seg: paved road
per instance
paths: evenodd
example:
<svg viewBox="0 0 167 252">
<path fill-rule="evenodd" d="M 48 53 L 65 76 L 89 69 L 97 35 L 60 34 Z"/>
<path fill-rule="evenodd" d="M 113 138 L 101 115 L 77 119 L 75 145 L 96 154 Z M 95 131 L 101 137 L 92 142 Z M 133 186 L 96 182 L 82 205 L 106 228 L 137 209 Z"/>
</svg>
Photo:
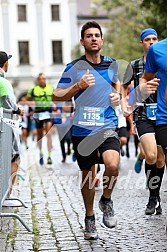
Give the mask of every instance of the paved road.
<svg viewBox="0 0 167 252">
<path fill-rule="evenodd" d="M 102 221 L 102 214 L 98 208 L 98 201 L 102 192 L 102 188 L 96 189 L 95 206 L 96 222 L 99 236 L 99 240 L 95 241 L 86 241 L 83 239 L 84 217 L 84 208 L 79 187 L 80 183 L 80 173 L 76 163 L 71 162 L 71 156 L 68 156 L 66 164 L 62 164 L 59 143 L 56 135 L 53 135 L 54 140 L 52 156 L 54 161 L 53 167 L 40 167 L 38 164 L 38 150 L 35 143 L 29 138 L 29 149 L 26 151 L 23 147 L 20 173 L 24 176 L 25 180 L 18 178 L 13 192 L 13 196 L 17 196 L 24 201 L 28 208 L 21 207 L 9 208 L 4 207 L 3 211 L 16 212 L 34 232 L 30 233 L 22 226 L 18 220 L 9 218 L 2 218 L 0 224 L 1 224 L 0 241 L 0 252 L 10 252 L 45 251 L 58 252 L 63 251 L 76 252 L 80 251 L 85 252 L 93 251 L 98 252 L 157 252 L 167 251 L 167 238 L 165 228 L 167 209 L 166 172 L 164 178 L 161 193 L 163 213 L 161 216 L 145 216 L 144 213 L 148 198 L 148 190 L 145 189 L 145 181 L 144 168 L 139 175 L 134 172 L 133 167 L 135 160 L 132 142 L 130 146 L 131 150 L 131 156 L 129 159 L 125 157 L 121 158 L 120 171 L 119 179 L 114 191 L 113 196 L 115 213 L 118 221 L 117 227 L 113 229 L 108 229 L 103 226 Z M 103 169 L 102 165 L 100 175 L 101 176 Z"/>
</svg>

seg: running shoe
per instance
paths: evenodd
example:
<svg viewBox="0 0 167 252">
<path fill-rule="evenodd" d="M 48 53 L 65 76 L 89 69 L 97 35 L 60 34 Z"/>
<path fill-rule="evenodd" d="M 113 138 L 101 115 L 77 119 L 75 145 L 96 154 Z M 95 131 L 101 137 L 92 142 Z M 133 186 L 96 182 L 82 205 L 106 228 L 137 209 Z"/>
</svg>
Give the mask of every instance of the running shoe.
<svg viewBox="0 0 167 252">
<path fill-rule="evenodd" d="M 40 155 L 40 157 L 39 162 L 41 166 L 44 165 L 44 161 L 43 156 Z"/>
<path fill-rule="evenodd" d="M 75 162 L 76 161 L 76 157 L 74 152 L 72 155 L 72 161 Z"/>
<path fill-rule="evenodd" d="M 134 169 L 136 173 L 140 173 L 141 172 L 143 160 L 140 159 L 138 155 L 137 160 L 135 164 Z"/>
<path fill-rule="evenodd" d="M 113 202 L 112 200 L 108 201 L 107 201 L 104 203 L 100 198 L 99 204 L 99 208 L 103 213 L 103 222 L 106 227 L 111 228 L 115 227 L 117 224 L 117 222 L 114 216 Z"/>
<path fill-rule="evenodd" d="M 157 198 L 157 204 L 158 206 L 156 208 L 156 215 L 158 215 L 162 214 L 162 208 L 160 202 L 161 201 L 159 195 Z"/>
<path fill-rule="evenodd" d="M 51 165 L 52 164 L 52 160 L 51 157 L 48 157 L 47 162 L 48 165 Z"/>
<path fill-rule="evenodd" d="M 148 203 L 146 207 L 145 214 L 147 215 L 151 215 L 155 213 L 156 211 L 157 201 L 157 197 L 155 196 L 150 196 L 149 199 Z"/>
<path fill-rule="evenodd" d="M 95 223 L 95 219 L 94 217 L 90 218 L 85 217 L 85 223 L 84 238 L 86 240 L 94 240 L 98 239 L 97 229 L 96 228 Z"/>
</svg>

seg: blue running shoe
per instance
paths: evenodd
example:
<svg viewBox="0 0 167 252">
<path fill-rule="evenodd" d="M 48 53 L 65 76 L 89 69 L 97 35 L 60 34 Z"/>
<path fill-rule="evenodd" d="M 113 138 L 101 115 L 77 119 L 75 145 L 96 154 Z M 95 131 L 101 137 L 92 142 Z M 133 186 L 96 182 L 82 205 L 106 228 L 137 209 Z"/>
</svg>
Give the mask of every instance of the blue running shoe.
<svg viewBox="0 0 167 252">
<path fill-rule="evenodd" d="M 140 173 L 141 171 L 143 160 L 140 159 L 138 155 L 137 160 L 135 164 L 134 169 L 136 173 Z"/>
<path fill-rule="evenodd" d="M 39 163 L 41 166 L 44 165 L 44 161 L 43 156 L 40 156 Z"/>
<path fill-rule="evenodd" d="M 114 216 L 113 202 L 112 200 L 108 201 L 107 200 L 104 204 L 100 198 L 99 204 L 99 208 L 103 213 L 103 222 L 106 227 L 111 228 L 115 227 L 117 225 L 117 221 Z"/>
<path fill-rule="evenodd" d="M 72 161 L 75 162 L 76 161 L 76 157 L 74 152 L 72 155 Z"/>
</svg>

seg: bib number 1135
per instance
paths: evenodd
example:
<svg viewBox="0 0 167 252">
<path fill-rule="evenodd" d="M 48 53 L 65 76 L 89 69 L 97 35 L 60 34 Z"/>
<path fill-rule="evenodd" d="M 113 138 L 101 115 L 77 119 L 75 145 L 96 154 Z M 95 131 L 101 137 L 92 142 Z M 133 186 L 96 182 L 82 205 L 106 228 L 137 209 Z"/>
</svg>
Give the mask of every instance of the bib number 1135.
<svg viewBox="0 0 167 252">
<path fill-rule="evenodd" d="M 79 114 L 79 119 L 78 123 L 81 125 L 82 125 L 99 126 L 104 125 L 104 108 L 98 107 L 99 108 L 91 107 L 80 107 Z"/>
</svg>

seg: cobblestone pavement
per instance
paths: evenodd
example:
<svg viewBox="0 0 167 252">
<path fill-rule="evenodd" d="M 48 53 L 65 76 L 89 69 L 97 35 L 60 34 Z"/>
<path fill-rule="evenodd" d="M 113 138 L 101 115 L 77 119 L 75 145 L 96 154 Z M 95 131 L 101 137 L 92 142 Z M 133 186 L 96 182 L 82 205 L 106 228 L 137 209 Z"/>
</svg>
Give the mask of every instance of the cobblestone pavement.
<svg viewBox="0 0 167 252">
<path fill-rule="evenodd" d="M 145 181 L 144 166 L 140 174 L 136 174 L 133 169 L 135 160 L 132 142 L 131 145 L 131 158 L 122 157 L 120 165 L 120 175 L 113 194 L 114 208 L 118 223 L 117 227 L 112 229 L 105 228 L 102 223 L 102 214 L 98 208 L 98 201 L 102 192 L 102 188 L 96 189 L 95 206 L 96 224 L 98 229 L 99 239 L 96 241 L 85 241 L 83 237 L 84 219 L 84 207 L 79 187 L 80 183 L 80 173 L 76 163 L 71 161 L 71 155 L 69 155 L 65 164 L 61 163 L 61 154 L 58 140 L 55 134 L 52 156 L 55 163 L 50 167 L 45 166 L 41 167 L 38 164 L 38 150 L 34 142 L 29 139 L 29 149 L 22 152 L 22 159 L 20 172 L 24 177 L 24 181 L 18 177 L 17 182 L 14 188 L 13 195 L 23 200 L 28 208 L 20 207 L 3 207 L 3 212 L 13 212 L 19 215 L 25 222 L 33 232 L 31 233 L 26 230 L 16 218 L 1 218 L 0 247 L 0 252 L 12 252 L 43 251 L 60 252 L 66 251 L 75 252 L 79 251 L 86 252 L 92 251 L 99 252 L 141 252 L 156 252 L 167 251 L 167 237 L 165 228 L 167 209 L 166 172 L 165 172 L 161 194 L 163 213 L 161 216 L 145 216 L 144 212 L 148 199 L 148 190 L 146 190 Z M 100 175 L 101 176 L 103 169 L 102 165 Z"/>
</svg>

